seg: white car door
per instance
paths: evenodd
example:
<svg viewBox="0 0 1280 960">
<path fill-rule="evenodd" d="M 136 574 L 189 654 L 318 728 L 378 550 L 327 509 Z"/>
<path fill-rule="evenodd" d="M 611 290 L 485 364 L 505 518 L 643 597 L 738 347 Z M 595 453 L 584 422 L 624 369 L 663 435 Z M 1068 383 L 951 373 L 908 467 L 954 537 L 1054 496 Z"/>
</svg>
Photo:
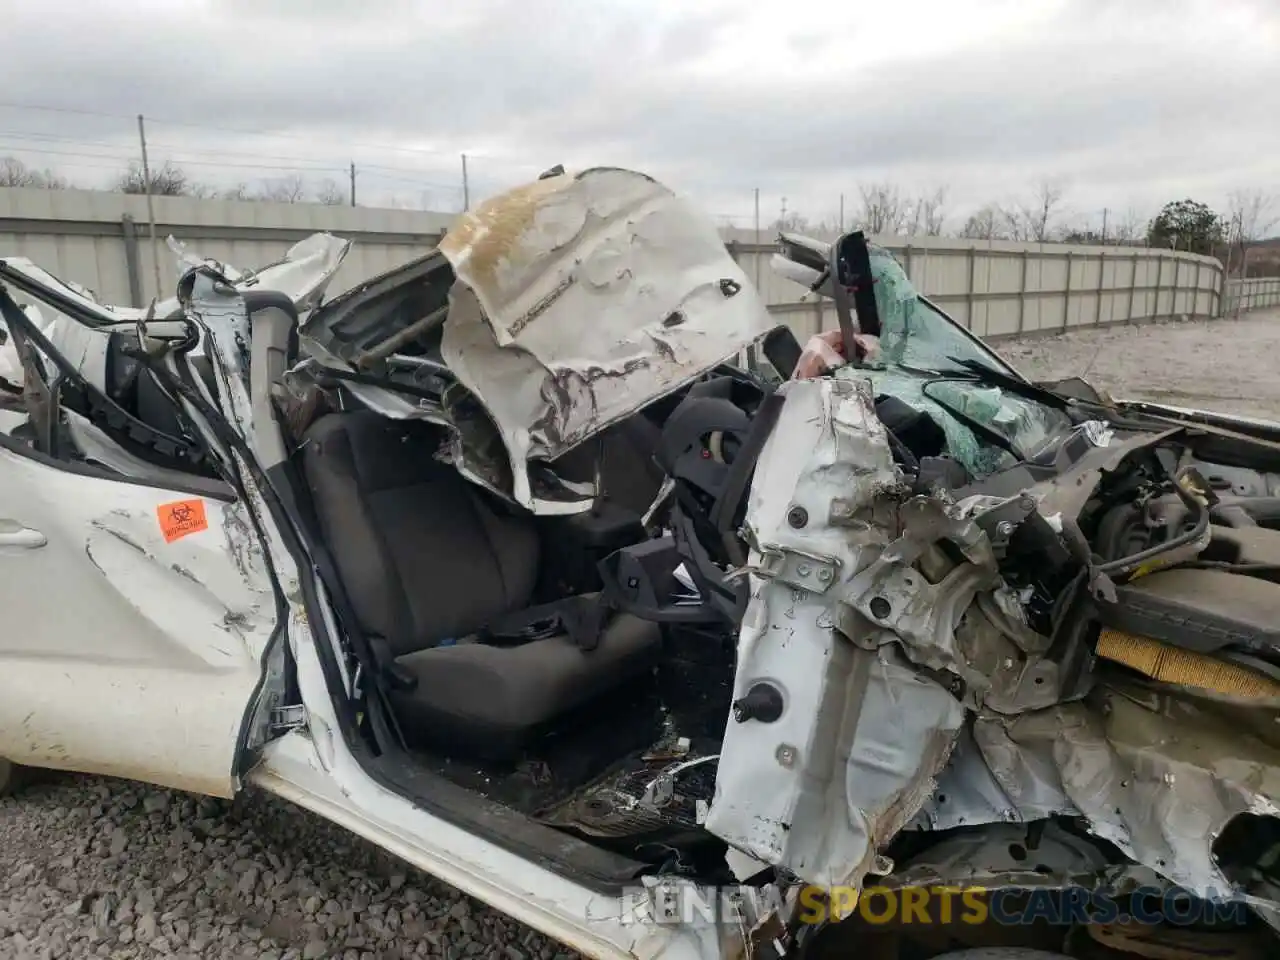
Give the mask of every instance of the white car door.
<svg viewBox="0 0 1280 960">
<path fill-rule="evenodd" d="M 5 411 L 0 411 L 0 757 L 23 764 L 106 774 L 215 795 L 231 796 L 256 748 L 283 726 L 280 699 L 289 667 L 285 642 L 287 607 L 260 535 L 262 523 L 230 484 L 139 459 L 83 414 L 54 405 L 65 440 L 18 440 L 15 429 L 41 437 L 30 398 L 16 399 L 17 379 L 45 383 L 46 409 L 55 372 L 105 400 L 100 336 L 114 317 L 69 295 L 61 285 L 0 262 L 0 310 L 10 343 L 15 325 L 38 345 L 43 359 L 7 372 Z M 61 315 L 67 326 L 56 345 L 8 294 L 8 283 Z M 132 435 L 123 407 L 103 421 L 122 439 Z M 211 358 L 217 380 L 231 387 L 219 356 Z M 337 265 L 326 262 L 324 280 Z"/>
<path fill-rule="evenodd" d="M 0 755 L 18 763 L 114 775 L 215 795 L 231 796 L 238 780 L 237 761 L 259 699 L 263 653 L 276 627 L 277 607 L 243 503 L 206 480 L 204 492 L 146 485 L 88 467 L 39 457 L 4 436 L 0 464 Z"/>
</svg>

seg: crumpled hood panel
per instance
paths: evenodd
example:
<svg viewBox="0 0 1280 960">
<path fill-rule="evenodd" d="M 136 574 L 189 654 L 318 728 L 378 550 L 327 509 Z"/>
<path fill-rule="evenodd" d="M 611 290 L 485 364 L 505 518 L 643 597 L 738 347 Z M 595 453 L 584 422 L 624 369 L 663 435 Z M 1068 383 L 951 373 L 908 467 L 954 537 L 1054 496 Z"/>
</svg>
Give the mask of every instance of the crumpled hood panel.
<svg viewBox="0 0 1280 960">
<path fill-rule="evenodd" d="M 458 277 L 440 351 L 453 374 L 482 401 L 499 428 L 517 473 L 516 499 L 528 503 L 523 460 L 556 458 L 585 439 L 738 354 L 777 325 L 709 219 L 652 178 L 630 171 L 597 167 L 575 175 L 551 176 L 492 198 L 458 219 L 440 245 Z"/>
</svg>

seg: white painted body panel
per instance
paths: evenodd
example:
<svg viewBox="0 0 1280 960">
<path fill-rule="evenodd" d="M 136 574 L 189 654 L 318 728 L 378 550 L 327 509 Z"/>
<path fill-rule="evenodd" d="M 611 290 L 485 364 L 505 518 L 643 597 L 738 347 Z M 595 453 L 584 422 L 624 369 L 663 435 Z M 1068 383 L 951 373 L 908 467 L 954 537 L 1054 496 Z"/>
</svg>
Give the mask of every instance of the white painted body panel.
<svg viewBox="0 0 1280 960">
<path fill-rule="evenodd" d="M 225 797 L 234 792 L 233 767 L 241 726 L 262 674 L 259 662 L 276 618 L 273 600 L 240 504 L 66 471 L 0 448 L 0 533 L 21 541 L 24 528 L 31 546 L 0 542 L 0 755 L 21 763 L 119 776 Z M 208 528 L 165 543 L 156 508 L 179 501 L 203 503 Z"/>
<path fill-rule="evenodd" d="M 869 635 L 875 624 L 839 607 L 851 583 L 890 543 L 893 517 L 883 503 L 900 481 L 881 422 L 876 418 L 871 385 L 868 381 L 830 379 L 792 381 L 780 388 L 785 399 L 779 419 L 761 453 L 750 490 L 746 518 L 753 542 L 749 563 L 752 593 L 740 633 L 734 689 L 735 703 L 760 684 L 779 691 L 783 707 L 774 722 L 731 718 L 722 744 L 715 794 L 705 825 L 707 830 L 754 859 L 784 868 L 819 887 L 858 886 L 873 867 L 878 850 L 900 830 L 933 791 L 933 778 L 946 762 L 952 738 L 964 718 L 962 708 L 943 687 L 871 644 L 857 645 L 841 634 Z M 808 520 L 798 528 L 788 519 L 795 509 L 804 510 Z"/>
</svg>

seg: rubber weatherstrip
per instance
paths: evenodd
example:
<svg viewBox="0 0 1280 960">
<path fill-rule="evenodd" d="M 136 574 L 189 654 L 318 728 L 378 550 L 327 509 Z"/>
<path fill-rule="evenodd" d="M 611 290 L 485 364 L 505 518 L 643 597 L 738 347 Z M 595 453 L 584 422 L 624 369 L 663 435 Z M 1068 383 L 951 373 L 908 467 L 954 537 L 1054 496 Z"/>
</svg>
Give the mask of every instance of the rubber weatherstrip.
<svg viewBox="0 0 1280 960">
<path fill-rule="evenodd" d="M 751 427 L 729 470 L 721 495 L 717 499 L 709 519 L 721 537 L 732 561 L 739 565 L 745 561 L 745 557 L 731 527 L 739 505 L 746 492 L 762 449 L 778 420 L 785 401 L 784 395 L 776 392 L 768 395 L 755 414 Z"/>
<path fill-rule="evenodd" d="M 88 402 L 93 419 L 114 429 L 125 431 L 131 440 L 146 446 L 167 457 L 182 460 L 198 468 L 211 466 L 203 451 L 192 441 L 186 438 L 175 437 L 152 428 L 131 414 L 88 381 L 77 367 L 69 362 L 10 296 L 7 290 L 0 286 L 0 314 L 7 323 L 21 330 L 24 336 L 52 361 L 64 379 L 83 392 Z"/>
</svg>

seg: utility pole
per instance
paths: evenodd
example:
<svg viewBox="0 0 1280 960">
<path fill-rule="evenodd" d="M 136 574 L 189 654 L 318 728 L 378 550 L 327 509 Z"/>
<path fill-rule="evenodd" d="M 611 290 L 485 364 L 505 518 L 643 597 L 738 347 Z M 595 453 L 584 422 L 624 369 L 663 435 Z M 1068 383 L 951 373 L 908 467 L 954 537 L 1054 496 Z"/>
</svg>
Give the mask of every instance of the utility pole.
<svg viewBox="0 0 1280 960">
<path fill-rule="evenodd" d="M 841 193 L 839 199 L 839 229 L 841 234 L 844 234 L 845 220 L 845 197 L 843 193 Z"/>
<path fill-rule="evenodd" d="M 349 170 L 350 192 L 350 206 L 356 207 L 356 168 L 354 162 L 351 162 Z"/>
<path fill-rule="evenodd" d="M 152 192 L 153 185 L 150 173 L 143 114 L 137 116 L 146 201 L 149 225 L 149 237 L 152 253 L 157 299 L 162 295 L 162 285 L 157 242 L 156 237 L 156 225 Z"/>
<path fill-rule="evenodd" d="M 1102 220 L 1101 239 L 1102 246 L 1106 244 L 1108 217 L 1109 209 L 1104 207 Z"/>
<path fill-rule="evenodd" d="M 786 229 L 787 198 L 784 195 L 781 199 L 780 218 L 780 226 L 782 229 Z"/>
<path fill-rule="evenodd" d="M 463 203 L 464 211 L 469 210 L 470 203 L 469 200 L 469 185 L 467 155 L 464 152 L 461 156 L 462 172 Z"/>
</svg>

